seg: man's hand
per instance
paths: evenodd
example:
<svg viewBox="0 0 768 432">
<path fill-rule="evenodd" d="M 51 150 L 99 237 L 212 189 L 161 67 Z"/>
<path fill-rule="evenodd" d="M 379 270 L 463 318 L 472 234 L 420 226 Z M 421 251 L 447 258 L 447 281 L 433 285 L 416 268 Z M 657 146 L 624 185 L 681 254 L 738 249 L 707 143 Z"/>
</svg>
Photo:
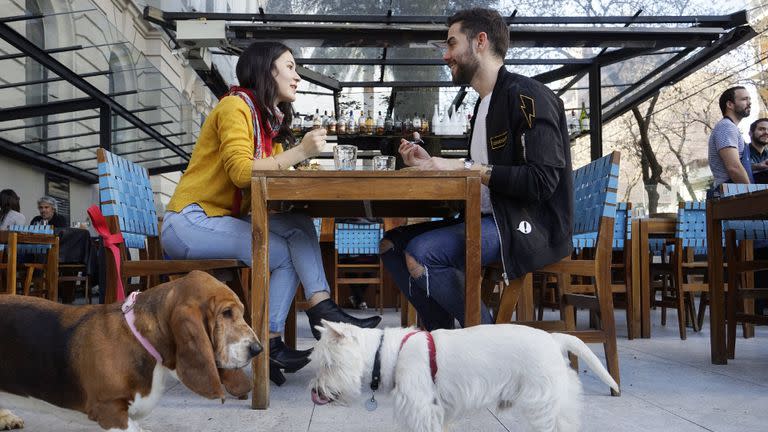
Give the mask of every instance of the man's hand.
<svg viewBox="0 0 768 432">
<path fill-rule="evenodd" d="M 405 164 L 409 166 L 419 166 L 430 159 L 430 156 L 424 148 L 419 145 L 401 138 L 401 142 L 398 150 L 402 157 Z"/>
</svg>

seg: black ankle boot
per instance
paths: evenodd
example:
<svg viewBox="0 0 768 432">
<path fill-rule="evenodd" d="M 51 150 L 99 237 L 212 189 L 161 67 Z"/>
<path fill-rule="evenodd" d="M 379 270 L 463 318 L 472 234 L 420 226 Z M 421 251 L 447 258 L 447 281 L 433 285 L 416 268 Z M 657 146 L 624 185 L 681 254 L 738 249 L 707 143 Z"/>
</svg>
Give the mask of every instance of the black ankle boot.
<svg viewBox="0 0 768 432">
<path fill-rule="evenodd" d="M 282 386 L 286 381 L 286 379 L 284 375 L 281 371 L 279 366 L 271 360 L 270 362 L 270 371 L 269 369 L 270 380 L 278 386 Z"/>
<path fill-rule="evenodd" d="M 309 362 L 308 356 L 312 351 L 312 349 L 306 350 L 294 350 L 288 347 L 282 340 L 280 336 L 276 336 L 271 338 L 270 339 L 270 360 L 281 368 L 285 369 L 286 372 L 292 373 L 300 369 Z"/>
<path fill-rule="evenodd" d="M 306 310 L 311 330 L 314 337 L 319 341 L 321 334 L 315 327 L 321 325 L 321 318 L 333 322 L 342 322 L 352 324 L 359 327 L 366 328 L 374 328 L 381 322 L 381 316 L 374 316 L 367 318 L 359 319 L 347 314 L 335 303 L 331 299 L 327 299 Z"/>
</svg>

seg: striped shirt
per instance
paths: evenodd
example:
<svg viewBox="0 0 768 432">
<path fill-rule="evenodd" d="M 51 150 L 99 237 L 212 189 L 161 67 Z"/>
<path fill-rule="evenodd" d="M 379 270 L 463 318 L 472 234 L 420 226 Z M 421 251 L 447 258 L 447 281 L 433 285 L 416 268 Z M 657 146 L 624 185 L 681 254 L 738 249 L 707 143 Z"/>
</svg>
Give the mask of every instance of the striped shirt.
<svg viewBox="0 0 768 432">
<path fill-rule="evenodd" d="M 722 148 L 732 147 L 737 148 L 740 160 L 743 156 L 747 146 L 737 126 L 727 117 L 719 121 L 714 127 L 709 138 L 708 147 L 708 153 L 709 165 L 714 178 L 714 186 L 715 188 L 722 184 L 730 181 L 730 176 L 722 159 L 719 152 Z"/>
</svg>

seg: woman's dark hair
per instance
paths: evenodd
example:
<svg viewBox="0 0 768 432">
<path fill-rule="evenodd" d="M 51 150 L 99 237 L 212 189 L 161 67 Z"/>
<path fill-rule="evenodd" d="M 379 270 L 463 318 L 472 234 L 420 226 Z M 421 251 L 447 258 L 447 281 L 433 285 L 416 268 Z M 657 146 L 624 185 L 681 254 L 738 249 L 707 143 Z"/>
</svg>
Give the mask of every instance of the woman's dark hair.
<svg viewBox="0 0 768 432">
<path fill-rule="evenodd" d="M 0 192 L 0 222 L 2 222 L 10 211 L 13 210 L 20 212 L 20 199 L 18 195 L 13 190 L 9 189 L 5 189 Z"/>
<path fill-rule="evenodd" d="M 253 92 L 258 109 L 264 114 L 266 119 L 273 123 L 277 120 L 272 112 L 272 104 L 277 96 L 277 88 L 273 73 L 276 59 L 288 51 L 292 53 L 290 48 L 280 42 L 255 42 L 248 46 L 240 56 L 236 65 L 236 74 L 240 86 L 249 89 Z M 289 146 L 293 144 L 295 140 L 290 127 L 293 116 L 292 104 L 288 101 L 277 104 L 278 109 L 284 114 L 284 118 L 275 141 L 288 141 Z"/>
</svg>

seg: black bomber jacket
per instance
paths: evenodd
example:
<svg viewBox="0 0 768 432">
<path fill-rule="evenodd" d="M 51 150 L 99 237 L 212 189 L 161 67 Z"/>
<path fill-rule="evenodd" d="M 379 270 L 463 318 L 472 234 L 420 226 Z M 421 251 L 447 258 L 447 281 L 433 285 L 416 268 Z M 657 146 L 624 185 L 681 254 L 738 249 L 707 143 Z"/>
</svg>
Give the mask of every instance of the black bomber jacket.
<svg viewBox="0 0 768 432">
<path fill-rule="evenodd" d="M 571 253 L 573 224 L 573 185 L 569 135 L 562 101 L 545 85 L 527 77 L 511 73 L 502 65 L 493 90 L 486 120 L 486 140 L 489 162 L 493 167 L 489 183 L 491 202 L 500 237 L 505 280 L 514 279 L 565 257 Z M 472 121 L 473 131 L 479 100 Z"/>
</svg>

